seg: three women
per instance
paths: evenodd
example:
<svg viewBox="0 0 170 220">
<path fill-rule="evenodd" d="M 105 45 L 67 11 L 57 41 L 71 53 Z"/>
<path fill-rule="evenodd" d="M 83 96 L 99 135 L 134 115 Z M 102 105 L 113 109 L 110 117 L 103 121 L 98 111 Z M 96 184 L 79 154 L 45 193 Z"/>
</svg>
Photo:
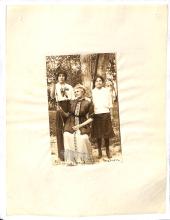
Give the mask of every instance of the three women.
<svg viewBox="0 0 170 220">
<path fill-rule="evenodd" d="M 93 163 L 92 148 L 89 139 L 89 135 L 97 139 L 98 151 L 98 158 L 102 158 L 102 148 L 101 150 L 102 139 L 104 139 L 106 150 L 106 154 L 108 158 L 112 158 L 111 157 L 109 146 L 109 139 L 113 137 L 113 132 L 111 120 L 110 111 L 112 107 L 112 99 L 108 89 L 104 88 L 104 80 L 101 76 L 97 76 L 94 81 L 94 88 L 92 91 L 92 101 L 86 98 L 85 95 L 86 90 L 83 85 L 79 84 L 74 88 L 74 95 L 73 92 L 73 88 L 69 85 L 65 83 L 66 78 L 67 78 L 65 74 L 60 72 L 58 75 L 58 83 L 55 87 L 53 86 L 51 94 L 56 97 L 57 105 L 57 132 L 56 132 L 59 155 L 60 160 L 65 160 L 65 162 L 70 165 L 74 165 L 78 163 Z M 61 149 L 65 153 L 61 155 Z"/>
</svg>

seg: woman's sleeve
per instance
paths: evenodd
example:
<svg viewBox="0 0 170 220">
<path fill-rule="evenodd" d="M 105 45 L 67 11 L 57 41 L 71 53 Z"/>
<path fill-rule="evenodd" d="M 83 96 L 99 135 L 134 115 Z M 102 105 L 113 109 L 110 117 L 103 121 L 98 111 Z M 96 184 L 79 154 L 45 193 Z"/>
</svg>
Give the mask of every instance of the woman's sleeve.
<svg viewBox="0 0 170 220">
<path fill-rule="evenodd" d="M 71 110 L 72 100 L 69 100 L 68 105 L 68 112 L 70 116 L 71 114 Z"/>
<path fill-rule="evenodd" d="M 72 115 L 71 110 L 71 101 L 69 100 L 67 104 L 67 112 L 64 112 L 62 109 L 62 112 L 61 112 L 64 117 L 67 118 L 71 115 Z"/>
<path fill-rule="evenodd" d="M 88 116 L 89 118 L 93 118 L 94 116 L 94 106 L 92 100 L 89 105 L 89 109 Z"/>
</svg>

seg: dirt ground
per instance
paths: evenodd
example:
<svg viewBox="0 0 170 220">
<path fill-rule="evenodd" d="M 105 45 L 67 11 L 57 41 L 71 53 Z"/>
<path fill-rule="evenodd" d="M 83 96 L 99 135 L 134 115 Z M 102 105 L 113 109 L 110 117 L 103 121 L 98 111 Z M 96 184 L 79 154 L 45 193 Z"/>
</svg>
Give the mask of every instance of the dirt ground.
<svg viewBox="0 0 170 220">
<path fill-rule="evenodd" d="M 122 161 L 121 149 L 120 146 L 113 146 L 111 143 L 110 147 L 110 151 L 112 158 L 110 159 L 107 158 L 105 149 L 106 148 L 102 147 L 102 153 L 103 157 L 100 159 L 98 159 L 98 150 L 94 144 L 92 144 L 92 152 L 94 164 L 95 163 L 109 162 L 114 161 Z M 56 138 L 55 136 L 51 136 L 51 149 L 52 161 L 53 165 L 60 165 L 65 164 L 65 162 L 61 162 L 58 157 L 57 147 Z"/>
</svg>

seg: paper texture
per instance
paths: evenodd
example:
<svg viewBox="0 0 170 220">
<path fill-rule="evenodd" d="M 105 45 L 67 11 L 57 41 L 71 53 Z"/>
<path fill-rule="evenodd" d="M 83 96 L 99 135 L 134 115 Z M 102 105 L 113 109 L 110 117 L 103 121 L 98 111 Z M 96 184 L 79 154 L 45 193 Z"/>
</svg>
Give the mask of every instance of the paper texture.
<svg viewBox="0 0 170 220">
<path fill-rule="evenodd" d="M 166 168 L 165 115 L 166 52 L 167 34 L 167 5 L 161 5 L 88 5 L 65 5 L 45 5 L 7 6 L 7 12 L 6 37 L 7 51 L 7 136 L 7 214 L 70 216 L 77 216 L 127 214 L 161 213 L 165 212 L 166 178 Z M 85 166 L 70 167 L 62 166 L 53 166 L 51 160 L 46 75 L 46 56 L 70 54 L 82 54 L 85 53 L 117 53 L 117 70 L 122 153 L 123 161 Z"/>
</svg>

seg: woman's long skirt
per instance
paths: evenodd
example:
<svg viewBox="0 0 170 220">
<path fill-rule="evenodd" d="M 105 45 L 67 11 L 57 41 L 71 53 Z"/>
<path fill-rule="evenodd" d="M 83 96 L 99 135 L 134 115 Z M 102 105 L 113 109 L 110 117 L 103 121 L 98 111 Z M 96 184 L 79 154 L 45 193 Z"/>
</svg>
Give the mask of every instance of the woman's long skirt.
<svg viewBox="0 0 170 220">
<path fill-rule="evenodd" d="M 65 154 L 65 159 L 66 163 L 72 162 L 79 163 L 93 163 L 93 159 L 92 152 L 91 144 L 89 140 L 89 138 L 87 134 L 80 134 L 80 131 L 77 131 L 73 133 L 74 134 L 68 132 L 64 132 L 64 136 Z"/>
<path fill-rule="evenodd" d="M 64 125 L 66 121 L 66 117 L 65 119 L 60 112 L 61 111 L 56 111 L 56 134 L 57 144 L 58 152 L 58 156 L 63 162 L 64 158 L 64 144 L 63 135 L 64 129 Z M 64 101 L 60 101 L 58 102 L 59 106 L 64 110 L 62 111 L 68 112 L 68 108 L 69 102 L 68 100 Z"/>
<path fill-rule="evenodd" d="M 110 113 L 103 113 L 101 114 L 95 114 L 93 119 L 94 119 L 92 123 L 92 127 L 91 134 L 92 138 L 113 138 L 114 136 L 114 135 L 111 119 Z"/>
</svg>

